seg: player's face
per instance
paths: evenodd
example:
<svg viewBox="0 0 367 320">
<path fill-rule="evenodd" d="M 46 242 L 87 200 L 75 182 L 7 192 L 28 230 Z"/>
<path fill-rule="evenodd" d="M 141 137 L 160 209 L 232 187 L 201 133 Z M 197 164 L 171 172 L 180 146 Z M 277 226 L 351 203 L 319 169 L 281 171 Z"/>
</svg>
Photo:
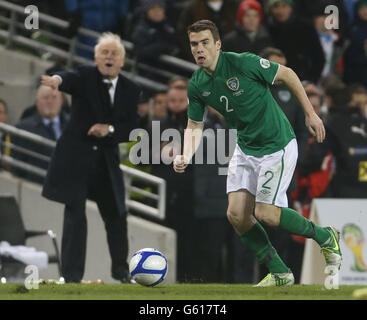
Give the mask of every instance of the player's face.
<svg viewBox="0 0 367 320">
<path fill-rule="evenodd" d="M 221 40 L 215 41 L 212 34 L 210 30 L 206 30 L 198 32 L 190 32 L 189 36 L 191 51 L 194 57 L 196 64 L 209 72 L 214 72 L 218 59 L 220 51 L 221 45 Z"/>
<path fill-rule="evenodd" d="M 102 75 L 104 77 L 108 79 L 113 79 L 118 76 L 120 70 L 124 64 L 124 59 L 123 54 L 120 48 L 115 42 L 111 41 L 107 42 L 101 44 L 96 53 L 95 58 L 95 62 L 97 66 L 99 71 Z"/>
</svg>

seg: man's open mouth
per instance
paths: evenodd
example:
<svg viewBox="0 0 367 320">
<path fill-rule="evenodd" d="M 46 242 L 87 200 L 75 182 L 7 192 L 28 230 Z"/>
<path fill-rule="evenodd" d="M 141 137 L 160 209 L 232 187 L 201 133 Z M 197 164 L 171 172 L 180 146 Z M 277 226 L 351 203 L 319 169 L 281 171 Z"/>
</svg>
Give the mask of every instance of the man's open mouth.
<svg viewBox="0 0 367 320">
<path fill-rule="evenodd" d="M 111 63 L 106 63 L 105 66 L 108 67 L 112 67 L 114 65 Z"/>
<path fill-rule="evenodd" d="M 204 63 L 206 59 L 204 56 L 198 56 L 197 61 L 199 63 Z"/>
</svg>

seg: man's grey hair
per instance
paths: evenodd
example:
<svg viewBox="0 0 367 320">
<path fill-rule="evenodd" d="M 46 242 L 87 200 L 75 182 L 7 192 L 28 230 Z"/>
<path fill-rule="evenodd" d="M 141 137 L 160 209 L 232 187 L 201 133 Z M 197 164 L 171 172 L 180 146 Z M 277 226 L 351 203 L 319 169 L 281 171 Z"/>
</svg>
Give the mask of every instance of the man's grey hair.
<svg viewBox="0 0 367 320">
<path fill-rule="evenodd" d="M 120 37 L 116 34 L 109 32 L 105 32 L 98 38 L 96 46 L 94 48 L 94 55 L 96 56 L 98 51 L 100 47 L 103 43 L 111 42 L 115 42 L 118 47 L 120 48 L 122 55 L 123 58 L 125 58 L 125 49 L 122 41 Z"/>
</svg>

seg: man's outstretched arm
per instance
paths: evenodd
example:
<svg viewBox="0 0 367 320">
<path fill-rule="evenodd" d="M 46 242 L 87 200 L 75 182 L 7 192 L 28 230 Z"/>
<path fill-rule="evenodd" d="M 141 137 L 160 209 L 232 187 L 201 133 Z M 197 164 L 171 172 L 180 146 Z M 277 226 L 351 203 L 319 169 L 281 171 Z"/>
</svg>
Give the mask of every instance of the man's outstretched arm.
<svg viewBox="0 0 367 320">
<path fill-rule="evenodd" d="M 203 122 L 195 122 L 189 119 L 187 127 L 185 131 L 184 138 L 184 146 L 182 155 L 177 155 L 174 160 L 173 166 L 175 171 L 179 173 L 184 173 L 185 169 L 191 160 L 191 159 L 197 150 L 199 146 L 201 141 L 204 124 Z"/>
<path fill-rule="evenodd" d="M 290 68 L 286 67 L 282 65 L 279 65 L 279 69 L 276 76 L 276 80 L 284 81 L 289 88 L 296 97 L 300 103 L 304 111 L 305 115 L 305 119 L 306 125 L 313 136 L 315 136 L 317 141 L 320 143 L 325 139 L 325 129 L 322 121 L 315 112 L 312 105 L 309 100 L 300 80 L 294 71 Z"/>
</svg>

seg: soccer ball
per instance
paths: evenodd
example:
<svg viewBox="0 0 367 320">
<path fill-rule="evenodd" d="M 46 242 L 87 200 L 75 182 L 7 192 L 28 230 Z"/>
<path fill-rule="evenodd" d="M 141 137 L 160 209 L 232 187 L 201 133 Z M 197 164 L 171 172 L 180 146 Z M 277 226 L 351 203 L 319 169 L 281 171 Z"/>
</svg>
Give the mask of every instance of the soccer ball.
<svg viewBox="0 0 367 320">
<path fill-rule="evenodd" d="M 144 286 L 154 286 L 158 284 L 163 281 L 166 275 L 168 267 L 167 260 L 163 254 L 157 250 L 153 248 L 145 248 L 136 252 L 132 257 L 129 264 L 129 271 L 132 278 L 134 280 L 138 283 Z"/>
</svg>

